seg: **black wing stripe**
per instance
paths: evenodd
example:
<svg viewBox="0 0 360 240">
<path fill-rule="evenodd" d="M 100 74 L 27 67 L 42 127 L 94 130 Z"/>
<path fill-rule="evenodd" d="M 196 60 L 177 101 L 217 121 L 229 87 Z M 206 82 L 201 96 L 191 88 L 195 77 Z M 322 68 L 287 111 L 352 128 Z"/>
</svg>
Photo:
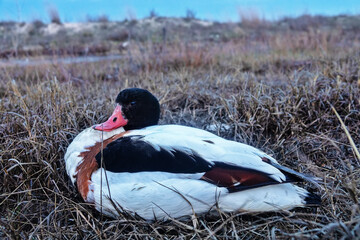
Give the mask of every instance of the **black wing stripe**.
<svg viewBox="0 0 360 240">
<path fill-rule="evenodd" d="M 262 160 L 267 163 L 280 170 L 286 177 L 286 181 L 289 182 L 302 182 L 304 181 L 312 183 L 312 184 L 321 189 L 321 187 L 319 184 L 319 179 L 318 179 L 315 177 L 311 176 L 301 173 L 295 171 L 291 169 L 284 166 L 278 164 L 265 157 L 263 157 Z"/>
<path fill-rule="evenodd" d="M 109 144 L 107 146 L 103 151 L 103 163 L 106 169 L 107 170 L 113 172 L 128 172 L 157 171 L 161 171 L 175 173 L 195 173 L 206 172 L 212 168 L 212 164 L 207 161 L 194 152 L 191 155 L 178 149 L 173 149 L 170 151 L 160 147 L 156 148 L 138 136 L 129 136 L 120 138 Z M 98 153 L 95 158 L 99 166 L 101 165 L 101 153 Z"/>
</svg>

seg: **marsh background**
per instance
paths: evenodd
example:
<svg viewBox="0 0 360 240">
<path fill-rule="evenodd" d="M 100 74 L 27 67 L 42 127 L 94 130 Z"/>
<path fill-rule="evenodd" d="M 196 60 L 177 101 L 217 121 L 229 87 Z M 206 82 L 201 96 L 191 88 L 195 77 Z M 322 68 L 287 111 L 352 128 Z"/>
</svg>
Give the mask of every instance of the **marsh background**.
<svg viewBox="0 0 360 240">
<path fill-rule="evenodd" d="M 291 238 L 300 239 L 354 239 L 360 237 L 359 185 L 360 181 L 360 92 L 360 19 L 360 15 L 315 16 L 306 14 L 296 17 L 287 17 L 270 21 L 251 11 L 238 11 L 240 21 L 223 22 L 199 20 L 195 11 L 189 9 L 180 17 L 163 17 L 154 10 L 144 19 L 129 15 L 125 20 L 113 21 L 106 15 L 92 16 L 79 23 L 64 21 L 55 7 L 48 14 L 49 21 L 35 19 L 26 22 L 12 21 L 0 21 L 0 239 L 96 239 L 100 238 L 169 239 L 237 239 Z M 149 222 L 126 215 L 116 220 L 103 216 L 82 200 L 66 174 L 63 157 L 69 143 L 82 130 L 107 119 L 113 108 L 114 99 L 120 90 L 129 87 L 146 88 L 159 98 L 162 108 L 160 124 L 180 124 L 209 130 L 225 138 L 246 143 L 271 154 L 282 164 L 295 170 L 321 178 L 323 189 L 317 190 L 323 198 L 323 207 L 263 214 L 234 213 L 230 214 L 221 213 L 216 217 L 205 215 L 186 221 Z"/>
</svg>

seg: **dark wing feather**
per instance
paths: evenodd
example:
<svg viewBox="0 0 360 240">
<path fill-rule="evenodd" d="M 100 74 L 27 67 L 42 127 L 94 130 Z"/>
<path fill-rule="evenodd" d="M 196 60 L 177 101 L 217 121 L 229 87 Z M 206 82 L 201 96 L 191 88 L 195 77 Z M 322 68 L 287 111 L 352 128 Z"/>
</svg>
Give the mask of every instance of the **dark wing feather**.
<svg viewBox="0 0 360 240">
<path fill-rule="evenodd" d="M 153 171 L 161 171 L 175 173 L 196 173 L 205 172 L 211 169 L 212 164 L 199 156 L 193 151 L 191 155 L 179 149 L 173 149 L 169 151 L 161 147 L 155 148 L 147 142 L 142 140 L 141 136 L 129 136 L 120 138 L 107 145 L 103 152 L 103 164 L 108 171 L 117 172 L 130 172 Z M 101 151 L 95 157 L 99 166 L 101 166 Z"/>
<path fill-rule="evenodd" d="M 126 136 L 118 139 L 107 145 L 103 152 L 103 165 L 108 171 L 115 172 L 131 172 L 154 171 L 160 171 L 174 173 L 205 173 L 200 179 L 221 187 L 226 187 L 230 192 L 234 192 L 269 185 L 290 182 L 296 182 L 306 180 L 311 182 L 317 184 L 314 179 L 277 164 L 266 158 L 263 158 L 263 161 L 277 168 L 285 174 L 286 180 L 282 182 L 277 181 L 268 174 L 261 171 L 243 167 L 229 163 L 219 162 L 215 162 L 211 163 L 197 154 L 193 150 L 190 155 L 188 150 L 174 148 L 170 150 L 162 148 L 159 146 L 155 147 L 149 143 L 143 140 L 142 136 Z M 101 151 L 95 157 L 99 167 L 101 164 Z"/>
<path fill-rule="evenodd" d="M 262 160 L 267 163 L 280 170 L 286 177 L 288 182 L 301 182 L 306 181 L 304 182 L 309 182 L 315 185 L 316 187 L 321 188 L 321 187 L 319 184 L 319 179 L 312 176 L 307 175 L 302 173 L 297 172 L 291 169 L 284 166 L 278 164 L 274 162 L 269 159 L 264 157 Z"/>
<path fill-rule="evenodd" d="M 270 175 L 264 172 L 228 163 L 220 162 L 214 162 L 214 167 L 203 175 L 202 180 L 204 180 L 214 184 L 220 187 L 226 187 L 230 192 L 234 192 L 268 185 L 277 184 L 281 183 L 270 177 Z"/>
</svg>

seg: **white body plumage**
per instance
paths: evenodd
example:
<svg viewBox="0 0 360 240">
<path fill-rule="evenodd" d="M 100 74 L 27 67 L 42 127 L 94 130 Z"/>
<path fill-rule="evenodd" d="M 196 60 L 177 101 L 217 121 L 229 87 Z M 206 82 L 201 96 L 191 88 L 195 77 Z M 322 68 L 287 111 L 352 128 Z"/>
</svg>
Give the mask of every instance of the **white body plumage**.
<svg viewBox="0 0 360 240">
<path fill-rule="evenodd" d="M 275 211 L 281 209 L 288 209 L 304 206 L 310 194 L 306 190 L 286 182 L 286 177 L 282 171 L 263 160 L 264 158 L 272 163 L 277 164 L 276 160 L 256 148 L 237 142 L 226 140 L 203 130 L 177 125 L 156 125 L 138 130 L 133 130 L 126 132 L 121 128 L 108 132 L 102 132 L 89 128 L 80 133 L 69 146 L 65 155 L 66 169 L 71 181 L 75 183 L 79 173 L 79 167 L 84 160 L 81 154 L 87 151 L 95 144 L 121 134 L 121 137 L 138 137 L 158 151 L 162 150 L 172 153 L 174 149 L 190 155 L 195 153 L 200 157 L 208 162 L 210 167 L 217 162 L 223 162 L 229 165 L 233 165 L 263 173 L 277 183 L 238 191 L 229 191 L 229 187 L 219 185 L 214 182 L 206 181 L 204 177 L 205 172 L 185 173 L 177 173 L 162 171 L 116 172 L 106 171 L 102 168 L 94 169 L 89 180 L 88 190 L 84 199 L 95 204 L 96 209 L 101 210 L 107 215 L 116 217 L 119 212 L 115 209 L 114 202 L 120 211 L 125 210 L 149 220 L 158 219 L 175 218 L 195 214 L 205 213 L 218 206 L 220 210 L 228 212 L 237 211 L 247 211 L 251 212 L 266 211 Z M 234 188 L 242 184 L 234 180 Z"/>
</svg>

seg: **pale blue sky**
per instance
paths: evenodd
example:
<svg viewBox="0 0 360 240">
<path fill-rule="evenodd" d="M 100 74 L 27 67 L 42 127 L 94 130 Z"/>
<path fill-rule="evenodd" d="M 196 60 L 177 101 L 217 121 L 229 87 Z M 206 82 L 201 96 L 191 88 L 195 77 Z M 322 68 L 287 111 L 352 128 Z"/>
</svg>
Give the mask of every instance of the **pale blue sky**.
<svg viewBox="0 0 360 240">
<path fill-rule="evenodd" d="M 193 10 L 198 18 L 203 19 L 222 21 L 239 21 L 239 8 L 243 12 L 254 12 L 259 16 L 267 19 L 272 20 L 285 16 L 298 16 L 305 13 L 315 15 L 360 14 L 360 0 L 175 0 L 93 0 L 0 0 L 0 20 L 30 21 L 35 19 L 39 19 L 46 22 L 49 20 L 47 10 L 50 6 L 57 8 L 63 22 L 69 22 L 84 21 L 87 15 L 96 16 L 104 14 L 108 16 L 111 20 L 122 20 L 130 15 L 134 15 L 138 18 L 143 18 L 149 15 L 149 12 L 153 9 L 161 16 L 166 16 L 179 17 L 184 16 L 187 9 Z"/>
</svg>

